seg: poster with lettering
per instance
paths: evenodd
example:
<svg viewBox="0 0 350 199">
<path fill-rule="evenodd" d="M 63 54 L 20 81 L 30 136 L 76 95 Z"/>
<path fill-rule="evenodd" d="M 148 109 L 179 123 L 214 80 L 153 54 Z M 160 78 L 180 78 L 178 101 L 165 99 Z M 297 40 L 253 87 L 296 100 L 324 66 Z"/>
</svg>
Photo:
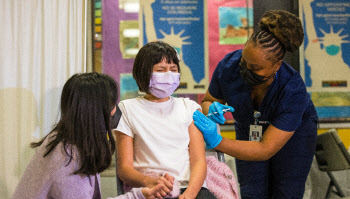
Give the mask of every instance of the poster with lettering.
<svg viewBox="0 0 350 199">
<path fill-rule="evenodd" d="M 350 2 L 342 0 L 305 0 L 300 1 L 305 33 L 303 58 L 302 63 L 303 65 L 302 70 L 305 81 L 309 91 L 328 91 L 332 92 L 337 91 L 350 91 L 350 39 L 349 35 L 350 31 Z"/>
<path fill-rule="evenodd" d="M 163 41 L 174 47 L 178 52 L 181 60 L 180 64 L 181 72 L 180 86 L 176 93 L 181 94 L 196 94 L 205 93 L 208 87 L 208 63 L 205 49 L 207 49 L 206 28 L 205 26 L 206 22 L 204 15 L 205 5 L 203 0 L 148 0 L 146 1 L 140 1 L 140 6 L 139 21 L 141 34 L 140 37 L 140 46 L 152 41 Z"/>
<path fill-rule="evenodd" d="M 300 50 L 301 66 L 300 71 L 309 92 L 311 92 L 311 96 L 314 103 L 320 119 L 337 120 L 348 120 L 350 117 L 350 30 L 350 2 L 342 0 L 304 0 L 299 2 L 300 6 L 300 16 L 303 22 L 305 36 L 304 41 L 304 47 Z"/>
</svg>

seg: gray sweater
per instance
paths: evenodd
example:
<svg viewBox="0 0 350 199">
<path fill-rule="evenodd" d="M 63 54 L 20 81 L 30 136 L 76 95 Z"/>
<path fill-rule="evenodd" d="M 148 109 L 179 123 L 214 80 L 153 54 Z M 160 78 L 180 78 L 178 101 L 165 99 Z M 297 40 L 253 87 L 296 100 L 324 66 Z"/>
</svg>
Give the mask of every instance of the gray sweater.
<svg viewBox="0 0 350 199">
<path fill-rule="evenodd" d="M 98 174 L 90 176 L 78 175 L 73 175 L 71 174 L 79 168 L 79 164 L 77 156 L 78 155 L 77 151 L 73 151 L 73 160 L 67 165 L 69 158 L 65 152 L 62 144 L 58 144 L 52 152 L 44 158 L 43 156 L 46 151 L 45 146 L 48 144 L 49 136 L 40 147 L 38 147 L 37 152 L 29 163 L 20 180 L 12 197 L 14 199 L 47 199 L 51 198 L 60 199 L 101 199 L 100 186 L 100 175 Z M 144 198 L 141 192 L 141 188 L 137 188 L 124 195 L 116 197 L 115 199 L 129 199 L 138 198 L 142 199 Z"/>
</svg>

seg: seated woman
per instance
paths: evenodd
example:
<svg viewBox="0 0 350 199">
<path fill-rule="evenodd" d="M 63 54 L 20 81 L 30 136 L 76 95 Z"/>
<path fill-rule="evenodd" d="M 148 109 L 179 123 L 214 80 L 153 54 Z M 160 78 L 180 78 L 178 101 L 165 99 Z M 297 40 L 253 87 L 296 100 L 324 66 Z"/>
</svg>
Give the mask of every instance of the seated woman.
<svg viewBox="0 0 350 199">
<path fill-rule="evenodd" d="M 205 179 L 206 175 L 206 163 L 204 142 L 203 137 L 200 132 L 193 123 L 192 114 L 201 107 L 195 102 L 186 98 L 176 98 L 171 96 L 179 85 L 180 73 L 179 61 L 178 56 L 174 48 L 163 42 L 151 42 L 141 48 L 136 57 L 133 68 L 133 76 L 137 83 L 140 91 L 146 93 L 146 96 L 129 99 L 120 102 L 119 107 L 122 112 L 122 116 L 116 130 L 118 174 L 121 179 L 127 184 L 133 187 L 147 187 L 151 188 L 159 184 L 165 184 L 170 190 L 174 188 L 173 193 L 165 197 L 176 197 L 180 194 L 179 198 L 215 198 L 206 187 Z M 169 180 L 169 176 L 176 178 L 174 184 Z M 176 188 L 178 184 L 181 189 L 180 193 L 176 193 Z"/>
<path fill-rule="evenodd" d="M 74 74 L 64 85 L 61 97 L 61 116 L 59 121 L 48 135 L 40 141 L 36 143 L 32 143 L 32 147 L 37 149 L 36 153 L 28 165 L 12 197 L 14 199 L 44 199 L 48 198 L 63 199 L 75 198 L 84 199 L 101 199 L 100 184 L 100 173 L 106 169 L 110 165 L 115 148 L 115 143 L 114 139 L 108 139 L 113 137 L 110 126 L 110 117 L 116 112 L 117 90 L 117 85 L 113 78 L 106 75 L 95 73 Z M 145 198 L 150 199 L 158 196 L 160 191 L 168 193 L 164 185 L 159 185 L 151 189 L 147 188 L 135 189 L 131 192 L 125 195 L 117 197 L 118 199 L 127 198 Z"/>
</svg>

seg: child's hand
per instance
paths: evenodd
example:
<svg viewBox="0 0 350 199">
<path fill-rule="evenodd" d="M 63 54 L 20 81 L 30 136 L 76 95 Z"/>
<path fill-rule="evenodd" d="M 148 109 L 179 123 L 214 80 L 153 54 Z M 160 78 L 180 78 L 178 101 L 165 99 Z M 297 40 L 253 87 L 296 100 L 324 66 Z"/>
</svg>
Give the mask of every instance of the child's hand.
<svg viewBox="0 0 350 199">
<path fill-rule="evenodd" d="M 159 185 L 163 185 L 162 189 L 159 192 L 158 190 L 158 194 L 156 194 L 157 198 L 162 197 L 160 196 L 164 197 L 170 193 L 173 189 L 174 182 L 175 178 L 167 173 L 163 176 L 163 175 L 157 178 L 152 180 L 147 186 L 147 187 L 151 189 Z"/>
<path fill-rule="evenodd" d="M 164 191 L 165 185 L 163 184 L 158 184 L 158 185 L 150 189 L 151 188 L 142 188 L 141 191 L 143 195 L 146 199 L 163 199 L 163 195 L 162 197 L 160 193 L 163 189 Z"/>
<path fill-rule="evenodd" d="M 164 175 L 164 178 L 168 180 L 170 183 L 171 181 L 172 186 L 174 184 L 175 178 L 167 173 Z"/>
</svg>

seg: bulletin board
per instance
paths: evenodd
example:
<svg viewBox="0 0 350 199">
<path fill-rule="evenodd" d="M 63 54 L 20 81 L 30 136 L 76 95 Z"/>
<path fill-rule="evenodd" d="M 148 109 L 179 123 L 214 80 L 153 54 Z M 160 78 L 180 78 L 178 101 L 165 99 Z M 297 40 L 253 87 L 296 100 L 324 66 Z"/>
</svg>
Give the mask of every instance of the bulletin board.
<svg viewBox="0 0 350 199">
<path fill-rule="evenodd" d="M 187 97 L 200 103 L 208 87 L 212 74 L 220 60 L 224 58 L 227 54 L 235 50 L 242 49 L 246 41 L 253 31 L 253 5 L 252 0 L 193 0 L 189 1 L 167 0 L 151 0 L 147 1 L 129 0 L 102 0 L 103 29 L 102 33 L 103 39 L 102 53 L 103 57 L 103 73 L 109 74 L 116 79 L 120 86 L 120 100 L 133 98 L 139 95 L 138 88 L 136 83 L 132 76 L 132 70 L 134 59 L 138 49 L 143 45 L 148 42 L 156 40 L 161 40 L 170 44 L 179 52 L 181 59 L 180 65 L 182 73 L 180 88 L 175 92 L 174 96 L 181 97 Z M 232 115 L 228 113 L 224 115 L 228 120 L 232 119 Z"/>
<path fill-rule="evenodd" d="M 132 69 L 134 61 L 134 58 L 139 48 L 138 41 L 139 34 L 138 29 L 139 0 L 102 0 L 102 6 L 103 24 L 102 28 L 103 40 L 102 52 L 103 64 L 102 72 L 111 76 L 116 80 L 119 85 L 120 91 L 120 100 L 136 97 L 138 94 L 137 90 L 138 88 L 135 81 L 132 77 Z"/>
<path fill-rule="evenodd" d="M 170 0 L 153 0 L 151 1 L 140 1 L 140 11 L 139 20 L 141 33 L 140 38 L 140 45 L 144 45 L 149 42 L 154 41 L 163 41 L 171 45 L 178 51 L 180 58 L 180 65 L 181 71 L 180 86 L 176 93 L 179 94 L 204 94 L 208 88 L 209 81 L 208 77 L 207 40 L 207 28 L 205 14 L 206 6 L 205 1 L 199 0 L 186 1 Z"/>
</svg>

